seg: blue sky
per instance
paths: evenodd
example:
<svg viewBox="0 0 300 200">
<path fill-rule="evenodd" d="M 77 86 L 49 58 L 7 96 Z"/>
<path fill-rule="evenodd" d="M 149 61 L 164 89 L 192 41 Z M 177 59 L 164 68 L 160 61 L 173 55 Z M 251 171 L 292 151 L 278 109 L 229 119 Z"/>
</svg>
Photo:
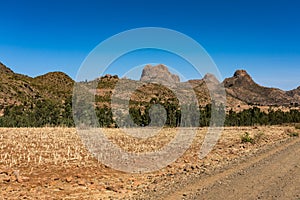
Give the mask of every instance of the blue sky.
<svg viewBox="0 0 300 200">
<path fill-rule="evenodd" d="M 50 71 L 63 71 L 74 79 L 81 64 L 89 53 L 102 41 L 118 33 L 129 29 L 143 27 L 162 27 L 172 29 L 183 33 L 193 38 L 205 48 L 217 65 L 223 77 L 230 77 L 236 69 L 246 69 L 258 83 L 287 90 L 300 86 L 300 14 L 298 1 L 285 0 L 261 1 L 254 0 L 250 1 L 226 0 L 199 1 L 153 0 L 149 1 L 133 0 L 82 1 L 76 0 L 47 0 L 39 1 L 30 0 L 26 1 L 18 0 L 0 0 L 1 9 L 0 16 L 0 61 L 5 64 L 16 72 L 34 76 L 46 73 Z M 194 78 L 192 71 L 186 78 Z M 115 69 L 115 72 L 122 73 L 122 69 Z"/>
</svg>

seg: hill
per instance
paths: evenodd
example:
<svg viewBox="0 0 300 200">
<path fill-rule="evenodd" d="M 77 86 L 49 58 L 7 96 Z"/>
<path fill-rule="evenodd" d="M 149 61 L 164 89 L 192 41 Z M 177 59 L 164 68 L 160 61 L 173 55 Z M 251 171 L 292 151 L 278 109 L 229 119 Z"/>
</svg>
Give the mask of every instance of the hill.
<svg viewBox="0 0 300 200">
<path fill-rule="evenodd" d="M 285 91 L 275 88 L 270 88 L 262 86 L 254 82 L 251 76 L 244 70 L 237 70 L 232 77 L 226 78 L 223 82 L 219 82 L 213 75 L 209 74 L 205 75 L 203 79 L 191 80 L 185 82 L 181 82 L 178 76 L 170 73 L 167 67 L 163 65 L 153 66 L 148 65 L 144 69 L 140 81 L 120 78 L 118 76 L 106 75 L 97 79 L 98 86 L 95 92 L 96 108 L 96 112 L 100 115 L 105 116 L 106 121 L 102 125 L 112 124 L 112 119 L 111 106 L 113 105 L 119 109 L 119 113 L 125 113 L 124 106 L 129 101 L 130 114 L 142 125 L 145 121 L 149 123 L 149 109 L 151 105 L 159 103 L 164 106 L 167 111 L 168 116 L 179 117 L 181 109 L 179 105 L 179 99 L 183 104 L 190 101 L 190 93 L 194 91 L 199 105 L 206 110 L 202 115 L 209 117 L 208 113 L 210 108 L 206 107 L 212 103 L 208 88 L 217 88 L 217 86 L 224 86 L 226 92 L 227 104 L 227 111 L 232 110 L 239 112 L 249 109 L 253 109 L 254 106 L 268 110 L 270 106 L 288 111 L 296 109 L 299 110 L 300 100 L 300 87 L 290 91 Z M 0 62 L 0 123 L 7 124 L 22 126 L 31 125 L 33 120 L 37 123 L 33 126 L 42 126 L 46 124 L 58 125 L 63 124 L 70 126 L 74 125 L 72 114 L 72 97 L 74 82 L 69 76 L 61 72 L 51 72 L 34 78 L 24 75 L 15 73 Z M 90 87 L 92 82 L 82 83 L 84 87 Z M 179 122 L 169 121 L 171 125 Z"/>
<path fill-rule="evenodd" d="M 7 126 L 42 126 L 48 124 L 58 125 L 62 122 L 72 125 L 71 112 L 71 106 L 72 92 L 74 81 L 67 75 L 61 72 L 53 72 L 33 78 L 25 75 L 15 73 L 10 69 L 1 63 L 0 68 L 0 123 L 4 124 Z M 5 116 L 2 119 L 1 116 Z"/>
<path fill-rule="evenodd" d="M 269 88 L 261 86 L 254 82 L 250 75 L 244 70 L 237 70 L 232 77 L 225 79 L 223 83 L 225 88 L 228 95 L 243 102 L 247 104 L 251 104 L 265 106 L 272 106 L 270 105 L 279 106 L 290 106 L 291 103 L 299 100 L 295 98 L 287 92 L 276 88 Z"/>
<path fill-rule="evenodd" d="M 53 72 L 40 76 L 34 78 L 19 74 L 15 73 L 10 69 L 1 63 L 0 64 L 0 103 L 0 114 L 4 107 L 11 106 L 22 106 L 26 107 L 29 105 L 34 106 L 38 100 L 43 101 L 49 101 L 54 102 L 59 104 L 64 103 L 67 98 L 71 98 L 74 81 L 70 77 L 65 74 L 61 72 Z"/>
</svg>

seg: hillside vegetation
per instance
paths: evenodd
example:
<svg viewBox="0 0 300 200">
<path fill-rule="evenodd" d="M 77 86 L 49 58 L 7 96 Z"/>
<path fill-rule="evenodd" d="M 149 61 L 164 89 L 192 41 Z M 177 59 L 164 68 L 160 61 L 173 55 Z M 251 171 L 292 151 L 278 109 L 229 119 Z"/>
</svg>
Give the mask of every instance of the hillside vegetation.
<svg viewBox="0 0 300 200">
<path fill-rule="evenodd" d="M 202 79 L 196 80 L 192 80 L 182 83 L 177 76 L 170 73 L 166 67 L 162 65 L 154 66 L 145 66 L 141 79 L 150 83 L 126 79 L 119 79 L 118 76 L 106 75 L 97 79 L 98 82 L 95 97 L 95 108 L 100 127 L 118 127 L 111 109 L 111 103 L 113 92 L 116 87 L 125 94 L 130 93 L 129 89 L 137 85 L 139 86 L 131 93 L 129 101 L 129 112 L 130 116 L 125 116 L 124 119 L 130 117 L 138 126 L 146 126 L 151 123 L 150 112 L 152 105 L 160 103 L 166 111 L 167 117 L 165 123 L 166 126 L 174 127 L 177 126 L 210 126 L 211 111 L 226 114 L 225 125 L 230 126 L 267 125 L 289 123 L 300 123 L 299 107 L 300 97 L 300 87 L 290 91 L 283 91 L 279 89 L 263 87 L 254 82 L 249 74 L 243 70 L 236 71 L 233 77 L 225 79 L 221 84 L 213 75 L 208 74 Z M 34 78 L 15 73 L 0 62 L 0 126 L 17 127 L 65 126 L 74 126 L 72 110 L 72 97 L 74 82 L 70 77 L 61 72 L 52 72 Z M 223 105 L 212 106 L 212 102 L 209 93 L 209 88 L 218 86 L 220 84 L 224 85 L 226 93 L 227 102 L 227 106 Z M 176 95 L 190 92 L 187 88 L 191 86 L 196 95 L 199 107 L 199 113 L 194 112 L 193 105 L 184 102 L 181 105 Z M 152 81 L 156 79 L 170 80 L 177 88 L 177 94 L 170 88 L 158 82 Z M 123 112 L 121 108 L 122 103 L 127 102 L 125 96 L 119 95 L 114 102 L 120 109 L 120 116 Z M 183 110 L 189 112 L 194 113 L 183 125 L 181 117 Z M 159 118 L 161 113 L 154 114 Z M 86 82 L 87 86 L 92 82 Z M 124 120 L 123 124 L 127 124 Z M 211 110 L 215 107 L 216 110 Z"/>
</svg>

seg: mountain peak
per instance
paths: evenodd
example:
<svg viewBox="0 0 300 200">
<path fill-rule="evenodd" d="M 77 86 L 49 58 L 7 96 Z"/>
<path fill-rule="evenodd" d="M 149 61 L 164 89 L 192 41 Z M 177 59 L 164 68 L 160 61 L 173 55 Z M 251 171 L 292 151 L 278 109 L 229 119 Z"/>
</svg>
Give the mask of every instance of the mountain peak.
<svg viewBox="0 0 300 200">
<path fill-rule="evenodd" d="M 247 72 L 246 70 L 238 70 L 234 73 L 234 77 L 250 77 L 250 76 Z"/>
<path fill-rule="evenodd" d="M 38 76 L 34 78 L 34 81 L 38 82 L 40 85 L 50 87 L 50 86 L 57 87 L 57 86 L 62 87 L 59 89 L 62 89 L 64 87 L 70 87 L 70 85 L 73 85 L 74 81 L 66 74 L 62 72 L 50 72 L 43 75 L 39 76 Z"/>
<path fill-rule="evenodd" d="M 62 78 L 71 79 L 68 75 L 63 72 L 57 71 L 53 72 L 49 72 L 45 74 L 35 77 L 34 79 L 44 79 L 51 78 L 49 79 L 54 78 Z"/>
<path fill-rule="evenodd" d="M 227 78 L 223 81 L 224 86 L 227 88 L 247 88 L 251 86 L 257 85 L 252 79 L 250 75 L 248 74 L 246 70 L 238 70 L 234 73 L 233 77 Z"/>
<path fill-rule="evenodd" d="M 204 77 L 203 79 L 205 82 L 209 82 L 219 84 L 220 82 L 219 81 L 214 74 L 207 73 Z"/>
<path fill-rule="evenodd" d="M 150 65 L 146 65 L 143 70 L 142 73 L 140 80 L 143 81 L 150 82 L 154 82 L 166 84 L 171 84 L 180 82 L 180 80 L 179 76 L 176 75 L 171 73 L 165 65 L 161 64 L 154 66 Z"/>
</svg>

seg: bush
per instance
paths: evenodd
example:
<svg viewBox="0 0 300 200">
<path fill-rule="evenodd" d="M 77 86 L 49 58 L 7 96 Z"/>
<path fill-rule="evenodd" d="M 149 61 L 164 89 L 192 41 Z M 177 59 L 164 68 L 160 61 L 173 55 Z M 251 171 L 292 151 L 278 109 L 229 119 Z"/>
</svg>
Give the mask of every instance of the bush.
<svg viewBox="0 0 300 200">
<path fill-rule="evenodd" d="M 297 132 L 292 132 L 288 134 L 290 135 L 288 136 L 293 137 L 299 137 L 299 133 Z"/>
<path fill-rule="evenodd" d="M 249 143 L 254 144 L 255 142 L 254 138 L 252 138 L 248 132 L 245 132 L 245 134 L 241 136 L 241 142 L 244 143 Z"/>
<path fill-rule="evenodd" d="M 296 124 L 295 127 L 296 129 L 300 129 L 300 124 Z"/>
<path fill-rule="evenodd" d="M 291 137 L 298 137 L 299 135 L 300 134 L 292 129 L 288 129 L 284 131 L 286 132 L 285 133 Z"/>
</svg>

